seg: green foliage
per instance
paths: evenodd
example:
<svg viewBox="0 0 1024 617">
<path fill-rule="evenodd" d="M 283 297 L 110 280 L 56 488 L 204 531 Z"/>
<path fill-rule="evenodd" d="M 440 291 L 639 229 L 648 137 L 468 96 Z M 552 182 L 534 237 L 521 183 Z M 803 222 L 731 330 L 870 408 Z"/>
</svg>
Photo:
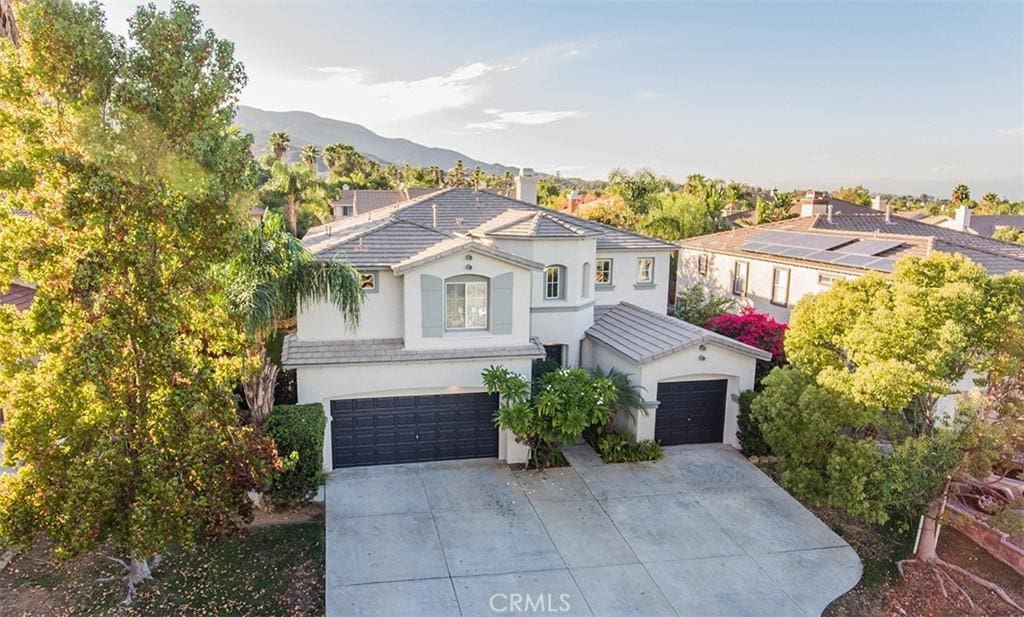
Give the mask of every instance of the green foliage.
<svg viewBox="0 0 1024 617">
<path fill-rule="evenodd" d="M 870 206 L 872 202 L 870 191 L 865 187 L 861 185 L 851 187 L 842 187 L 831 194 L 836 199 L 845 201 L 863 206 Z"/>
<path fill-rule="evenodd" d="M 759 394 L 753 390 L 746 390 L 739 395 L 739 404 L 737 437 L 744 455 L 749 456 L 763 456 L 772 454 L 771 448 L 765 440 L 757 420 L 751 414 L 752 403 Z"/>
<path fill-rule="evenodd" d="M 282 470 L 274 474 L 268 492 L 274 504 L 295 505 L 309 501 L 317 492 L 322 482 L 323 448 L 323 439 L 326 422 L 324 410 L 320 403 L 300 405 L 282 405 L 274 407 L 264 426 L 264 433 L 275 442 L 279 456 L 287 462 Z"/>
<path fill-rule="evenodd" d="M 758 198 L 755 205 L 755 224 L 760 224 L 774 222 L 791 218 L 795 215 L 791 211 L 794 204 L 795 198 L 793 193 L 776 192 L 767 199 Z"/>
<path fill-rule="evenodd" d="M 622 199 L 628 209 L 639 216 L 645 216 L 658 205 L 658 196 L 667 187 L 667 181 L 659 177 L 650 169 L 642 168 L 631 174 L 624 169 L 618 168 L 610 172 L 608 178 L 608 191 Z"/>
<path fill-rule="evenodd" d="M 629 437 L 614 433 L 604 433 L 597 437 L 596 442 L 592 445 L 605 463 L 613 463 L 653 461 L 663 458 L 663 450 L 658 442 L 649 440 L 637 442 L 633 442 Z"/>
<path fill-rule="evenodd" d="M 951 201 L 954 205 L 967 204 L 970 202 L 970 190 L 968 186 L 964 184 L 958 184 L 953 188 L 951 195 Z"/>
<path fill-rule="evenodd" d="M 730 295 L 718 295 L 711 291 L 701 284 L 695 284 L 689 287 L 685 287 L 677 291 L 675 303 L 672 308 L 673 314 L 678 318 L 689 323 L 703 327 L 711 317 L 728 312 L 736 306 L 736 300 Z"/>
<path fill-rule="evenodd" d="M 23 47 L 0 41 L 0 277 L 0 288 L 16 277 L 38 284 L 36 300 L 26 313 L 0 309 L 0 342 L 7 351 L 0 370 L 0 398 L 5 405 L 4 455 L 19 471 L 0 478 L 0 537 L 25 545 L 42 531 L 54 542 L 58 557 L 73 556 L 106 544 L 132 559 L 146 559 L 174 545 L 190 546 L 203 538 L 232 532 L 252 514 L 247 491 L 262 486 L 268 467 L 276 463 L 271 442 L 238 425 L 233 394 L 244 337 L 232 319 L 219 270 L 238 250 L 251 160 L 250 141 L 232 128 L 236 96 L 246 79 L 229 43 L 202 29 L 195 6 L 173 1 L 168 12 L 141 6 L 130 21 L 128 42 L 105 32 L 100 6 L 51 0 L 17 4 Z"/>
<path fill-rule="evenodd" d="M 287 221 L 289 229 L 294 235 L 301 237 L 309 227 L 325 223 L 333 219 L 330 203 L 334 192 L 333 188 L 320 178 L 313 167 L 306 163 L 290 163 L 280 160 L 275 160 L 269 169 L 267 181 L 260 189 L 260 196 L 263 203 L 268 209 L 275 209 L 279 206 Z"/>
<path fill-rule="evenodd" d="M 492 366 L 482 372 L 483 381 L 489 393 L 500 393 L 500 403 L 497 419 L 499 427 L 512 432 L 518 440 L 531 448 L 531 463 L 540 469 L 560 457 L 560 447 L 575 443 L 589 427 L 596 425 L 605 425 L 612 413 L 616 395 L 615 385 L 610 380 L 593 378 L 583 369 L 564 369 L 546 374 L 540 379 L 537 395 L 531 399 L 529 383 L 525 378 L 500 366 Z"/>
<path fill-rule="evenodd" d="M 891 276 L 869 275 L 839 283 L 826 293 L 805 298 L 793 313 L 785 345 L 790 367 L 777 368 L 763 381 L 764 391 L 751 405 L 751 415 L 774 453 L 781 457 L 781 481 L 797 495 L 843 509 L 867 521 L 907 520 L 923 511 L 942 490 L 949 475 L 962 485 L 987 476 L 993 464 L 1021 449 L 1024 441 L 1020 428 L 1024 415 L 1020 383 L 1024 378 L 1024 344 L 1010 344 L 1024 339 L 1024 276 L 989 277 L 980 267 L 958 256 L 938 255 L 923 259 L 901 259 Z M 975 405 L 960 404 L 954 421 L 942 421 L 935 409 L 939 398 L 953 392 L 969 368 L 989 374 L 987 389 Z"/>
<path fill-rule="evenodd" d="M 726 196 L 723 185 L 710 185 L 700 192 L 688 193 L 669 193 L 658 195 L 656 205 L 649 210 L 641 223 L 641 230 L 658 238 L 671 241 L 707 234 L 719 230 L 723 223 L 723 210 L 726 204 Z"/>
<path fill-rule="evenodd" d="M 621 414 L 635 419 L 637 412 L 647 413 L 644 403 L 643 387 L 634 383 L 628 374 L 614 367 L 605 370 L 598 366 L 589 370 L 593 378 L 610 381 L 615 386 L 615 401 L 613 407 L 614 414 L 605 426 L 605 430 L 609 431 L 615 415 Z"/>
<path fill-rule="evenodd" d="M 998 228 L 993 232 L 992 238 L 998 240 L 1020 244 L 1024 244 L 1024 228 L 1020 228 L 1007 226 Z"/>
</svg>

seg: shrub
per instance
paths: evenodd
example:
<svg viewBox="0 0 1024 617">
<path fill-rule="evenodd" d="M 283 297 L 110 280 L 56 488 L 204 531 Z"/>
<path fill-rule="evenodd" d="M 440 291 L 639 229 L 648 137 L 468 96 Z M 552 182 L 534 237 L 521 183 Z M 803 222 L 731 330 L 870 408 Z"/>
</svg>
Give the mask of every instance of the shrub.
<svg viewBox="0 0 1024 617">
<path fill-rule="evenodd" d="M 264 425 L 265 434 L 274 440 L 284 465 L 282 471 L 274 475 L 268 493 L 274 503 L 292 506 L 309 501 L 316 493 L 322 481 L 323 439 L 326 422 L 323 406 L 319 403 L 300 405 L 280 405 L 273 408 Z"/>
<path fill-rule="evenodd" d="M 739 412 L 737 421 L 738 425 L 737 435 L 743 454 L 747 456 L 764 456 L 772 454 L 771 449 L 764 438 L 757 420 L 751 414 L 751 407 L 758 394 L 753 390 L 748 390 L 741 393 L 739 397 Z"/>
<path fill-rule="evenodd" d="M 615 433 L 605 433 L 597 437 L 596 442 L 591 444 L 605 463 L 616 463 L 629 462 L 652 461 L 662 458 L 663 451 L 659 443 L 655 441 L 646 441 L 634 442 L 626 436 Z"/>
<path fill-rule="evenodd" d="M 678 290 L 676 300 L 672 308 L 672 312 L 677 318 L 697 326 L 704 327 L 708 320 L 716 316 L 727 312 L 735 306 L 736 302 L 732 297 L 724 295 L 719 296 L 708 290 L 701 283 Z"/>
<path fill-rule="evenodd" d="M 760 389 L 761 380 L 775 367 L 786 364 L 784 342 L 787 325 L 779 322 L 768 315 L 758 312 L 750 307 L 746 307 L 738 314 L 721 314 L 710 318 L 704 327 L 754 347 L 767 351 L 772 354 L 772 360 L 767 362 L 758 360 L 756 365 L 755 388 Z"/>
<path fill-rule="evenodd" d="M 562 459 L 560 447 L 575 443 L 590 426 L 607 423 L 616 399 L 615 385 L 607 379 L 594 378 L 581 368 L 564 369 L 544 375 L 539 381 L 536 396 L 531 397 L 530 385 L 525 378 L 502 367 L 492 366 L 483 371 L 483 381 L 489 393 L 500 393 L 501 399 L 497 419 L 499 427 L 512 432 L 520 442 L 531 448 L 531 465 L 540 468 Z"/>
</svg>

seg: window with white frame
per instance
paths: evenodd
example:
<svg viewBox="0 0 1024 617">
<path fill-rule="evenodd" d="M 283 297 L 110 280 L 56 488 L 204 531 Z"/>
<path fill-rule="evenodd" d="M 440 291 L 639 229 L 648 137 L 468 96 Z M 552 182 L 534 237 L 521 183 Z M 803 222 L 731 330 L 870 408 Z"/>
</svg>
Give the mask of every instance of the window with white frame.
<svg viewBox="0 0 1024 617">
<path fill-rule="evenodd" d="M 771 303 L 780 306 L 785 306 L 788 304 L 790 277 L 790 270 L 783 268 L 775 268 L 773 272 L 773 282 Z"/>
<path fill-rule="evenodd" d="M 377 275 L 373 272 L 368 273 L 360 273 L 360 286 L 363 291 L 376 291 L 377 287 Z"/>
<path fill-rule="evenodd" d="M 469 276 L 462 276 L 446 281 L 445 289 L 446 311 L 446 330 L 457 330 L 486 329 L 488 325 L 488 282 L 481 277 Z"/>
<path fill-rule="evenodd" d="M 553 265 L 544 269 L 544 298 L 550 300 L 564 298 L 564 274 L 565 270 L 563 266 Z"/>
<path fill-rule="evenodd" d="M 825 287 L 831 287 L 836 282 L 842 278 L 838 275 L 825 273 L 819 273 L 818 278 L 818 285 Z"/>
<path fill-rule="evenodd" d="M 613 281 L 612 275 L 613 269 L 613 260 L 609 258 L 600 258 L 596 260 L 595 275 L 595 284 L 599 286 L 610 286 Z"/>
<path fill-rule="evenodd" d="M 749 262 L 743 261 L 737 261 L 734 267 L 732 289 L 732 294 L 739 296 L 745 296 L 747 292 L 747 285 L 749 270 Z"/>
<path fill-rule="evenodd" d="M 639 284 L 653 284 L 654 280 L 654 257 L 642 257 L 637 259 L 637 277 L 636 282 Z"/>
<path fill-rule="evenodd" d="M 588 298 L 591 284 L 592 284 L 590 273 L 590 269 L 591 267 L 589 262 L 585 262 L 582 267 L 581 284 L 581 298 Z"/>
</svg>

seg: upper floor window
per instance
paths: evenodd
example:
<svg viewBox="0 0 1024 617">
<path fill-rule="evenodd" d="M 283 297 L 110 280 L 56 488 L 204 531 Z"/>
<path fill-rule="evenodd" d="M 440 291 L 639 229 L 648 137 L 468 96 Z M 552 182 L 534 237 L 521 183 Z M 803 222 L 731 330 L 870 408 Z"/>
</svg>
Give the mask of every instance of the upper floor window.
<svg viewBox="0 0 1024 617">
<path fill-rule="evenodd" d="M 698 274 L 701 276 L 707 276 L 709 269 L 709 255 L 705 253 L 698 256 Z"/>
<path fill-rule="evenodd" d="M 637 259 L 637 277 L 636 282 L 639 284 L 652 284 L 654 281 L 654 257 L 642 257 Z"/>
<path fill-rule="evenodd" d="M 360 286 L 363 291 L 377 291 L 377 275 L 374 271 L 369 273 L 360 273 Z"/>
<path fill-rule="evenodd" d="M 353 206 L 349 205 L 343 205 L 341 208 L 341 217 L 349 217 L 353 215 Z"/>
<path fill-rule="evenodd" d="M 775 268 L 773 274 L 773 283 L 771 303 L 775 305 L 784 306 L 788 304 L 790 277 L 790 269 Z"/>
<path fill-rule="evenodd" d="M 590 285 L 591 285 L 590 268 L 591 267 L 589 262 L 585 262 L 582 267 L 581 286 L 581 297 L 585 298 L 589 297 Z"/>
<path fill-rule="evenodd" d="M 836 282 L 842 278 L 838 275 L 823 273 L 819 273 L 818 278 L 818 282 L 820 286 L 826 287 L 830 287 Z"/>
<path fill-rule="evenodd" d="M 608 286 L 612 285 L 613 260 L 609 258 L 600 258 L 596 260 L 595 277 L 595 284 L 601 286 L 601 285 Z"/>
<path fill-rule="evenodd" d="M 471 329 L 486 329 L 488 325 L 488 282 L 482 277 L 466 275 L 452 278 L 447 281 L 445 287 L 446 329 L 450 330 Z"/>
<path fill-rule="evenodd" d="M 745 296 L 747 292 L 747 285 L 749 270 L 749 262 L 743 261 L 736 261 L 733 274 L 732 293 L 739 296 Z"/>
<path fill-rule="evenodd" d="M 564 298 L 564 267 L 556 265 L 545 267 L 544 274 L 544 299 L 560 299 Z"/>
</svg>

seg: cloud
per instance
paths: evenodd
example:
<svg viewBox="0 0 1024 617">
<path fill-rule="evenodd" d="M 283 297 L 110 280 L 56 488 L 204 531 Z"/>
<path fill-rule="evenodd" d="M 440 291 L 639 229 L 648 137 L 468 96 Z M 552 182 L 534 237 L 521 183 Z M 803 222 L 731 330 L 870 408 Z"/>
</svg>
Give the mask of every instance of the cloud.
<svg viewBox="0 0 1024 617">
<path fill-rule="evenodd" d="M 667 98 L 671 95 L 666 93 L 650 91 L 641 91 L 637 92 L 633 92 L 632 97 L 637 100 L 644 101 L 649 101 Z"/>
<path fill-rule="evenodd" d="M 958 170 L 962 166 L 953 164 L 946 164 L 932 167 L 932 172 L 937 173 L 941 173 Z"/>
<path fill-rule="evenodd" d="M 308 74 L 284 77 L 254 76 L 243 94 L 243 102 L 271 110 L 302 109 L 326 116 L 371 126 L 380 126 L 395 121 L 447 110 L 463 108 L 475 103 L 486 90 L 489 80 L 494 74 L 515 68 L 507 65 L 472 62 L 457 67 L 445 74 L 435 75 L 409 80 L 380 80 L 364 69 L 341 66 L 310 67 Z"/>
<path fill-rule="evenodd" d="M 1020 126 L 1016 127 L 1003 129 L 997 129 L 996 133 L 1000 135 L 1009 136 L 1020 135 L 1024 135 L 1024 126 Z"/>
<path fill-rule="evenodd" d="M 471 131 L 504 130 L 515 125 L 521 125 L 532 126 L 548 124 L 564 119 L 582 117 L 583 113 L 578 110 L 551 111 L 545 110 L 523 111 L 506 111 L 499 109 L 484 109 L 484 113 L 492 117 L 491 119 L 479 122 L 467 123 L 464 128 Z"/>
</svg>

